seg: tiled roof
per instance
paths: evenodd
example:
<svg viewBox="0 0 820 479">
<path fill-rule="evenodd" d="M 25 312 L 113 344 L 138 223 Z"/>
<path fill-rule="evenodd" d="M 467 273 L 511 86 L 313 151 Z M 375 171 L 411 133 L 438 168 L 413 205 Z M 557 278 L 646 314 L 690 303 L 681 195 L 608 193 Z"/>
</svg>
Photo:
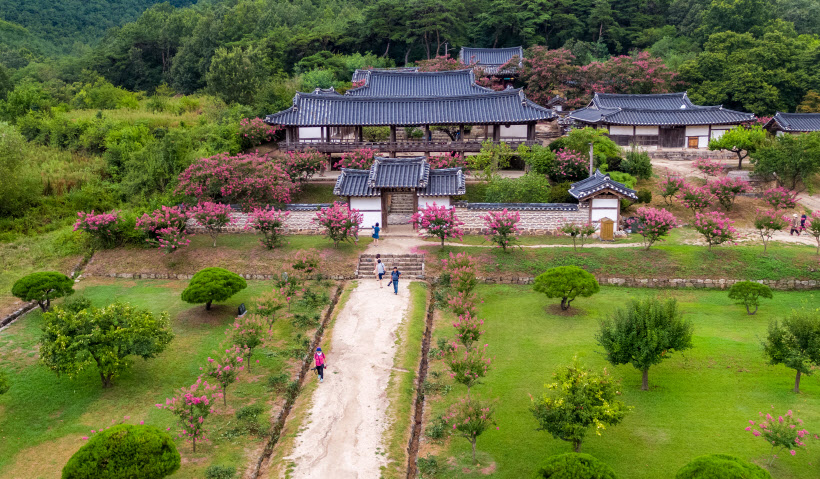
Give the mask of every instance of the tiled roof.
<svg viewBox="0 0 820 479">
<path fill-rule="evenodd" d="M 338 178 L 333 191 L 335 195 L 340 196 L 368 197 L 379 196 L 380 191 L 369 186 L 369 170 L 363 170 L 343 168 Z"/>
<path fill-rule="evenodd" d="M 774 117 L 767 122 L 764 128 L 770 128 L 774 127 L 783 131 L 790 132 L 803 132 L 820 131 L 820 113 L 789 113 L 777 112 Z"/>
<path fill-rule="evenodd" d="M 399 67 L 395 68 L 382 68 L 362 69 L 358 69 L 353 73 L 351 82 L 355 82 L 365 80 L 367 73 L 372 71 L 383 72 L 416 72 L 419 70 L 418 67 Z"/>
<path fill-rule="evenodd" d="M 598 93 L 596 92 L 588 107 L 609 108 L 618 108 L 639 109 L 662 110 L 682 109 L 691 108 L 703 108 L 692 103 L 689 99 L 686 92 L 655 94 L 616 94 Z"/>
<path fill-rule="evenodd" d="M 506 63 L 515 56 L 519 56 L 519 60 L 524 58 L 523 47 L 519 46 L 518 47 L 502 48 L 480 48 L 462 47 L 459 56 L 460 62 L 466 65 L 476 64 L 481 67 L 484 67 L 485 73 L 497 73 L 500 66 Z"/>
<path fill-rule="evenodd" d="M 426 188 L 430 173 L 430 166 L 424 157 L 402 158 L 392 158 L 376 157 L 369 173 L 369 187 L 374 188 Z"/>
<path fill-rule="evenodd" d="M 622 195 L 632 199 L 638 199 L 635 190 L 628 188 L 623 184 L 613 180 L 606 174 L 601 173 L 597 168 L 592 176 L 578 182 L 572 184 L 569 190 L 570 195 L 580 200 L 584 199 L 603 190 L 608 189 L 612 190 Z"/>
<path fill-rule="evenodd" d="M 454 196 L 466 194 L 466 179 L 461 168 L 447 168 L 445 169 L 435 169 L 430 171 L 427 186 L 418 192 L 419 196 Z"/>
<path fill-rule="evenodd" d="M 394 125 L 398 126 L 458 124 L 517 124 L 554 119 L 556 115 L 552 110 L 540 106 L 527 99 L 522 90 L 513 89 L 491 94 L 480 94 L 446 97 L 361 97 L 331 94 L 295 94 L 292 108 L 266 116 L 266 123 L 293 126 L 385 126 Z"/>
<path fill-rule="evenodd" d="M 340 93 L 336 91 L 334 87 L 330 86 L 332 87 L 325 89 L 319 88 L 315 88 L 313 92 L 307 93 L 310 94 L 314 94 L 318 95 L 325 94 L 330 94 L 341 95 Z"/>
<path fill-rule="evenodd" d="M 455 205 L 465 207 L 474 210 L 501 210 L 505 209 L 521 211 L 578 211 L 579 204 L 569 203 L 465 203 L 456 202 Z"/>
<path fill-rule="evenodd" d="M 288 204 L 284 206 L 284 209 L 288 211 L 310 211 L 319 210 L 323 208 L 331 207 L 333 205 L 328 203 L 310 204 L 305 203 L 303 204 L 298 204 L 294 203 L 292 204 Z"/>
<path fill-rule="evenodd" d="M 754 114 L 725 109 L 720 106 L 710 106 L 691 109 L 653 110 L 647 109 L 617 108 L 603 108 L 599 109 L 588 107 L 572 111 L 568 115 L 571 119 L 585 123 L 601 123 L 619 125 L 698 125 L 721 124 L 737 124 L 754 120 Z"/>
<path fill-rule="evenodd" d="M 480 93 L 494 93 L 494 90 L 476 85 L 474 74 L 472 69 L 437 72 L 412 72 L 365 70 L 363 77 L 365 81 L 365 85 L 347 91 L 346 95 L 353 96 L 398 97 L 444 97 L 470 95 Z"/>
</svg>

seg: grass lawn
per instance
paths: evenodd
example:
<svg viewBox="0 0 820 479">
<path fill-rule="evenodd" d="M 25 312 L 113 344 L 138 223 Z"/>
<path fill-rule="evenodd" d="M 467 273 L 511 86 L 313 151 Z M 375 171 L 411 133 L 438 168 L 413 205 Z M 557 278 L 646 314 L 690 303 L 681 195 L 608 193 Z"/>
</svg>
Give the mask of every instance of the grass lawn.
<svg viewBox="0 0 820 479">
<path fill-rule="evenodd" d="M 325 203 L 332 203 L 341 199 L 333 193 L 334 184 L 327 184 L 307 183 L 300 186 L 300 191 L 293 196 L 291 203 L 304 203 L 308 204 Z"/>
<path fill-rule="evenodd" d="M 57 477 L 65 462 L 83 443 L 81 437 L 130 416 L 125 422 L 135 424 L 141 421 L 164 429 L 169 426 L 175 431 L 174 416 L 153 406 L 171 396 L 176 389 L 194 383 L 208 356 L 213 356 L 225 338 L 225 331 L 235 315 L 236 308 L 241 302 L 253 307 L 254 298 L 272 289 L 272 282 L 248 281 L 248 287 L 226 302 L 214 305 L 208 313 L 202 305 L 192 305 L 182 302 L 178 297 L 188 282 L 155 280 L 85 280 L 78 285 L 78 289 L 98 307 L 120 299 L 155 312 L 168 311 L 172 319 L 172 327 L 176 336 L 168 348 L 159 357 L 146 361 L 136 358 L 132 367 L 115 380 L 112 388 L 103 391 L 97 371 L 92 368 L 74 380 L 57 376 L 38 362 L 37 346 L 42 320 L 40 313 L 33 312 L 0 333 L 0 358 L 12 377 L 12 389 L 0 398 L 0 476 L 14 478 Z M 190 445 L 177 438 L 177 445 L 183 457 L 183 465 L 173 478 L 201 478 L 206 467 L 212 464 L 234 465 L 239 469 L 257 457 L 263 443 L 263 439 L 233 432 L 237 425 L 234 413 L 242 407 L 255 403 L 266 405 L 266 412 L 259 418 L 265 424 L 278 409 L 281 399 L 267 390 L 266 379 L 270 373 L 291 372 L 297 361 L 287 352 L 313 333 L 309 330 L 298 330 L 286 319 L 274 323 L 272 342 L 253 353 L 251 373 L 245 372 L 228 390 L 228 408 L 218 405 L 217 414 L 208 419 L 209 443 L 201 445 L 193 455 Z"/>
<path fill-rule="evenodd" d="M 459 464 L 470 449 L 469 441 L 456 437 L 440 443 L 427 441 L 419 455 L 437 454 L 441 477 L 482 477 L 515 478 L 530 477 L 540 462 L 548 456 L 571 451 L 571 445 L 539 430 L 529 410 L 532 398 L 542 395 L 556 368 L 570 363 L 575 355 L 587 366 L 600 370 L 606 367 L 622 385 L 624 403 L 635 407 L 620 425 L 608 427 L 600 437 L 590 431 L 581 449 L 611 465 L 620 479 L 672 478 L 679 468 L 701 454 L 727 453 L 764 465 L 770 447 L 744 430 L 750 419 L 757 420 L 759 411 L 782 415 L 791 408 L 812 434 L 820 430 L 820 385 L 814 376 L 801 381 L 801 395 L 792 394 L 794 372 L 783 367 L 766 365 L 760 345 L 770 319 L 780 317 L 793 307 L 820 305 L 818 293 L 774 292 L 774 299 L 765 303 L 756 316 L 747 316 L 743 307 L 732 304 L 724 291 L 659 291 L 604 288 L 595 297 L 577 299 L 572 305 L 575 315 L 556 315 L 557 303 L 522 286 L 482 285 L 476 289 L 483 302 L 478 310 L 486 331 L 481 341 L 489 344 L 488 351 L 494 359 L 485 382 L 472 390 L 481 397 L 496 399 L 496 417 L 500 430 L 488 430 L 478 439 L 478 449 L 496 464 L 484 470 L 489 474 L 471 473 L 447 463 L 454 456 Z M 641 373 L 629 365 L 615 367 L 608 365 L 595 341 L 599 319 L 628 298 L 656 294 L 677 299 L 685 316 L 694 321 L 694 348 L 678 354 L 649 370 L 650 391 L 640 391 Z M 813 438 L 794 458 L 786 452 L 769 468 L 774 478 L 805 479 L 820 477 L 820 444 Z M 427 424 L 467 390 L 458 384 L 445 396 L 428 396 Z M 446 312 L 437 319 L 433 338 L 452 337 L 451 314 Z M 442 361 L 433 361 L 433 369 L 443 371 Z M 450 385 L 447 373 L 439 380 Z"/>
</svg>

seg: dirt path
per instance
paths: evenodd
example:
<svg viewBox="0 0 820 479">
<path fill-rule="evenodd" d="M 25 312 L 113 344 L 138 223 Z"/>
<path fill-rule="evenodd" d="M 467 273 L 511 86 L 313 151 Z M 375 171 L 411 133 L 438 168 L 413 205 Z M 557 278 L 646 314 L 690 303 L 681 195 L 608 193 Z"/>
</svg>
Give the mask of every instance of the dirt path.
<svg viewBox="0 0 820 479">
<path fill-rule="evenodd" d="M 395 354 L 395 331 L 407 310 L 409 302 L 408 281 L 400 281 L 399 294 L 393 295 L 392 285 L 388 290 L 386 279 L 382 290 L 375 280 L 361 280 L 335 321 L 331 343 L 327 349 L 327 368 L 324 381 L 313 394 L 310 412 L 305 425 L 297 438 L 292 454 L 287 458 L 296 465 L 289 477 L 295 478 L 376 478 L 380 476 L 380 470 L 387 462 L 377 449 L 383 450 L 382 434 L 386 426 L 385 415 L 388 405 L 386 390 Z"/>
</svg>

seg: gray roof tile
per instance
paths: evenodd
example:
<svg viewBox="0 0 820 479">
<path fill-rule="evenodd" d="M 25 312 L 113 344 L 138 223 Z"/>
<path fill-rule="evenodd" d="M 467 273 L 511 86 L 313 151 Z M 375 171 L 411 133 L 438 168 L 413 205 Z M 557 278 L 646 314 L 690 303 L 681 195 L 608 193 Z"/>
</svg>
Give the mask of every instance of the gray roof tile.
<svg viewBox="0 0 820 479">
<path fill-rule="evenodd" d="M 360 69 L 355 70 L 352 76 L 352 82 L 362 81 L 366 79 L 367 72 L 405 72 L 403 73 L 412 72 L 418 72 L 419 68 L 417 67 L 398 67 L 396 68 L 382 68 Z"/>
<path fill-rule="evenodd" d="M 447 97 L 361 97 L 331 94 L 296 94 L 291 108 L 265 117 L 267 123 L 294 126 L 384 126 L 395 125 L 399 126 L 457 124 L 496 124 L 503 123 L 520 124 L 542 120 L 553 120 L 556 116 L 552 110 L 542 107 L 527 99 L 522 90 L 513 89 L 499 92 Z"/>
<path fill-rule="evenodd" d="M 507 209 L 523 211 L 577 211 L 580 205 L 573 203 L 477 203 L 457 202 L 455 206 L 462 206 L 474 210 L 500 210 Z"/>
<path fill-rule="evenodd" d="M 491 89 L 479 86 L 475 82 L 475 77 L 472 69 L 437 72 L 410 72 L 375 70 L 364 72 L 365 85 L 347 91 L 345 95 L 354 96 L 411 97 L 444 97 L 470 95 L 480 93 L 495 93 Z"/>
<path fill-rule="evenodd" d="M 523 47 L 519 46 L 518 47 L 500 48 L 482 48 L 462 47 L 459 54 L 459 59 L 461 63 L 467 65 L 476 64 L 484 69 L 485 73 L 491 74 L 496 73 L 504 73 L 499 71 L 499 67 L 511 60 L 514 56 L 518 56 L 520 60 L 524 58 L 524 54 Z"/>
<path fill-rule="evenodd" d="M 636 192 L 623 184 L 613 180 L 606 174 L 601 173 L 597 168 L 592 176 L 578 182 L 572 184 L 569 193 L 577 199 L 582 200 L 603 190 L 608 189 L 612 190 L 626 197 L 633 199 L 637 199 Z"/>
<path fill-rule="evenodd" d="M 466 194 L 466 179 L 461 168 L 447 168 L 445 169 L 434 169 L 430 171 L 428 183 L 426 187 L 418 192 L 419 196 L 454 196 Z"/>
<path fill-rule="evenodd" d="M 452 168 L 432 170 L 424 157 L 402 158 L 387 158 L 377 157 L 369 170 L 348 169 L 344 168 L 337 180 L 334 190 L 334 194 L 340 196 L 369 197 L 380 196 L 382 188 L 415 188 L 420 196 L 452 196 L 465 194 L 466 190 L 465 176 L 460 168 Z"/>
<path fill-rule="evenodd" d="M 737 124 L 754 120 L 755 116 L 750 113 L 746 113 L 725 109 L 717 105 L 716 107 L 700 107 L 692 109 L 672 110 L 661 110 L 614 108 L 602 108 L 598 109 L 588 107 L 572 111 L 567 115 L 570 119 L 585 123 L 600 123 L 618 125 L 686 125 L 733 124 Z"/>
<path fill-rule="evenodd" d="M 426 188 L 430 173 L 430 164 L 426 162 L 424 157 L 402 158 L 392 158 L 376 157 L 373 164 L 370 169 L 369 178 L 369 186 L 373 188 Z"/>
<path fill-rule="evenodd" d="M 805 132 L 820 131 L 820 113 L 790 113 L 778 112 L 766 123 L 765 128 L 770 128 L 774 127 L 787 132 Z"/>
<path fill-rule="evenodd" d="M 333 191 L 335 195 L 340 196 L 369 197 L 380 196 L 380 191 L 369 186 L 369 170 L 363 170 L 343 168 L 338 178 Z"/>
<path fill-rule="evenodd" d="M 648 109 L 655 110 L 664 110 L 694 108 L 702 108 L 690 102 L 686 92 L 655 94 L 618 94 L 598 93 L 596 92 L 588 107 L 609 108 Z"/>
</svg>

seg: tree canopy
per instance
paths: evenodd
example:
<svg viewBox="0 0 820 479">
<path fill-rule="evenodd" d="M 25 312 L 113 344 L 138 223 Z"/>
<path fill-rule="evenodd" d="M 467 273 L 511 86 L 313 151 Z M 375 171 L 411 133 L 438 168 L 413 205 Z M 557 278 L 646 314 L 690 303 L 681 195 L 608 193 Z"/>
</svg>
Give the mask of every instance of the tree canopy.
<svg viewBox="0 0 820 479">
<path fill-rule="evenodd" d="M 549 270 L 535 278 L 533 289 L 537 292 L 543 293 L 549 298 L 561 298 L 561 309 L 566 310 L 570 308 L 570 303 L 579 296 L 588 297 L 600 291 L 600 287 L 595 277 L 586 271 L 576 266 L 560 266 Z"/>
<path fill-rule="evenodd" d="M 26 276 L 16 281 L 12 287 L 12 295 L 24 301 L 36 301 L 43 312 L 47 312 L 50 307 L 50 300 L 72 294 L 74 281 L 70 278 L 63 274 L 58 272 L 38 272 Z"/>
<path fill-rule="evenodd" d="M 222 268 L 212 267 L 203 269 L 196 273 L 190 281 L 188 287 L 181 293 L 181 299 L 186 302 L 194 304 L 206 303 L 206 310 L 210 310 L 212 302 L 217 301 L 225 301 L 238 292 L 247 287 L 247 282 L 241 276 Z"/>
<path fill-rule="evenodd" d="M 781 364 L 796 371 L 794 392 L 799 392 L 800 379 L 802 374 L 811 375 L 816 367 L 820 366 L 820 309 L 805 309 L 795 310 L 786 318 L 781 321 L 775 320 L 770 323 L 767 336 L 763 343 L 764 353 L 771 364 Z"/>
</svg>

